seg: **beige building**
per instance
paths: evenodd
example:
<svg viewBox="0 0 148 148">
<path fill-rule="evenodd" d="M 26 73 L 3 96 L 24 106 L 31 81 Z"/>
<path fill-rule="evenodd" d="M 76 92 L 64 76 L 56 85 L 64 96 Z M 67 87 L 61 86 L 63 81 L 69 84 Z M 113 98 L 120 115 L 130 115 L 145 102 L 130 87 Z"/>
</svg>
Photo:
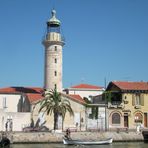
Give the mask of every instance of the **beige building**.
<svg viewBox="0 0 148 148">
<path fill-rule="evenodd" d="M 107 129 L 106 114 L 106 103 L 103 101 L 99 101 L 99 103 L 95 104 L 87 104 L 84 100 L 83 98 L 78 95 L 72 95 L 74 94 L 69 95 L 65 94 L 62 94 L 62 99 L 65 99 L 69 101 L 73 110 L 74 114 L 74 116 L 70 116 L 68 112 L 66 114 L 64 121 L 63 121 L 61 116 L 59 116 L 58 121 L 58 129 L 61 130 L 65 130 L 68 128 L 69 128 L 73 131 L 103 131 Z M 36 106 L 33 112 L 33 116 L 34 122 L 37 122 L 39 119 L 40 123 L 38 124 L 47 123 L 44 125 L 50 129 L 48 130 L 52 130 L 54 125 L 53 114 L 51 115 L 46 115 L 46 113 L 42 112 L 39 113 L 40 104 L 36 102 L 41 101 L 39 100 L 38 100 L 34 102 L 33 101 L 32 106 Z"/>
<path fill-rule="evenodd" d="M 108 103 L 108 115 L 109 129 L 124 128 L 135 129 L 140 126 L 146 128 L 148 127 L 148 83 L 146 82 L 123 82 L 113 81 L 115 82 L 110 82 L 106 90 L 106 93 L 104 93 L 104 97 L 107 99 Z"/>
<path fill-rule="evenodd" d="M 66 130 L 68 128 L 75 131 L 81 131 L 86 129 L 86 118 L 85 113 L 86 109 L 85 105 L 86 105 L 85 101 L 78 95 L 70 95 L 62 94 L 62 99 L 69 100 L 70 103 L 74 113 L 74 116 L 70 116 L 68 112 L 66 114 L 64 121 L 62 120 L 62 116 L 59 116 L 58 121 L 58 129 L 61 130 Z M 34 122 L 35 122 L 39 119 L 40 119 L 40 123 L 39 124 L 46 122 L 45 126 L 49 128 L 49 130 L 52 130 L 53 128 L 54 122 L 53 118 L 53 114 L 51 115 L 46 115 L 46 113 L 42 112 L 39 113 L 40 104 L 35 104 L 40 100 L 33 102 L 32 105 L 35 106 L 33 113 Z"/>
</svg>

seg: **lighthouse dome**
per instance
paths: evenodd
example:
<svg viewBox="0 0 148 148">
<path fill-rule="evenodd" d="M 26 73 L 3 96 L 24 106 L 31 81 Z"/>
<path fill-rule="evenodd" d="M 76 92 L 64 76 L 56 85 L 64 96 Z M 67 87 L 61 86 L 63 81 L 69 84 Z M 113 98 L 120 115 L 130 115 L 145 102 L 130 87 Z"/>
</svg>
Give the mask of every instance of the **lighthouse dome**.
<svg viewBox="0 0 148 148">
<path fill-rule="evenodd" d="M 60 26 L 60 22 L 61 23 L 56 17 L 56 12 L 57 11 L 53 10 L 52 10 L 51 14 L 52 12 L 52 17 L 47 21 L 47 25 L 51 27 L 56 27 Z"/>
</svg>

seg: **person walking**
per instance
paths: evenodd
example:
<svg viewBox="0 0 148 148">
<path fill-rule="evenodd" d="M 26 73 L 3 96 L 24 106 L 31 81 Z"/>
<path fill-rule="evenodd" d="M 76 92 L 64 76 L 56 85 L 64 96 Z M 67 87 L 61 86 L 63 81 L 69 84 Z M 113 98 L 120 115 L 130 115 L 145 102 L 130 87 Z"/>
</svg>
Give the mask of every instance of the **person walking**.
<svg viewBox="0 0 148 148">
<path fill-rule="evenodd" d="M 12 131 L 13 127 L 13 122 L 11 120 L 9 125 L 10 131 Z"/>
<path fill-rule="evenodd" d="M 5 130 L 8 131 L 8 120 L 5 124 Z"/>
</svg>

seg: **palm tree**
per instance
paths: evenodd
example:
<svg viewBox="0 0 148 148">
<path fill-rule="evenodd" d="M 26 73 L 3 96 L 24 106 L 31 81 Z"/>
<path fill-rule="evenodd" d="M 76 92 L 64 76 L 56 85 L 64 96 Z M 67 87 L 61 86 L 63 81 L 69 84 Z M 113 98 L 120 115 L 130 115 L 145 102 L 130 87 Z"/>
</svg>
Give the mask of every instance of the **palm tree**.
<svg viewBox="0 0 148 148">
<path fill-rule="evenodd" d="M 62 119 L 64 122 L 65 115 L 68 110 L 69 113 L 71 117 L 71 115 L 73 116 L 74 114 L 69 101 L 65 99 L 62 99 L 62 97 L 61 93 L 57 92 L 57 90 L 56 89 L 49 91 L 45 91 L 45 98 L 39 102 L 41 106 L 40 107 L 39 112 L 43 111 L 45 113 L 48 115 L 51 115 L 53 112 L 54 118 L 54 130 L 58 129 L 58 116 L 61 115 L 62 115 Z"/>
</svg>

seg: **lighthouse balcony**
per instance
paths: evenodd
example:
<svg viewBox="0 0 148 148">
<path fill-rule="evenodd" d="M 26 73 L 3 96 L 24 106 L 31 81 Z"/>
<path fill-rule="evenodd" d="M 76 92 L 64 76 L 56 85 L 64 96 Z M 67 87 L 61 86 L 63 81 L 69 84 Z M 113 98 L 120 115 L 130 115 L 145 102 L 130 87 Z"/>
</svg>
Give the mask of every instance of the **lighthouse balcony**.
<svg viewBox="0 0 148 148">
<path fill-rule="evenodd" d="M 46 35 L 43 37 L 43 41 L 47 41 L 60 42 L 65 42 L 65 40 L 63 36 L 61 36 L 61 34 L 53 32 L 54 33 L 50 33 Z"/>
</svg>

